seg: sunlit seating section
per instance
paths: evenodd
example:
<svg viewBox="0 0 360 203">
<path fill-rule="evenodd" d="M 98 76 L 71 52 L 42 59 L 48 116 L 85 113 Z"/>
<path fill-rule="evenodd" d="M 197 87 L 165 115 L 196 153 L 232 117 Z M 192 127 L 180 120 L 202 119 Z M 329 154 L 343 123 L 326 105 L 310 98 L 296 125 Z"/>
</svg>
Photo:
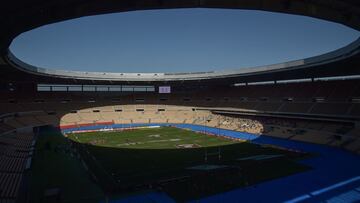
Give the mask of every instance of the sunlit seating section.
<svg viewBox="0 0 360 203">
<path fill-rule="evenodd" d="M 209 111 L 205 114 L 200 111 L 196 111 L 191 107 L 164 105 L 117 105 L 110 108 L 108 108 L 106 112 L 102 109 L 97 107 L 85 109 L 78 111 L 65 114 L 61 119 L 60 125 L 72 124 L 81 124 L 99 122 L 129 123 L 193 123 L 199 117 L 209 116 Z"/>
<path fill-rule="evenodd" d="M 105 112 L 101 111 L 100 114 L 101 121 L 102 120 L 107 120 L 114 121 L 119 119 L 121 115 L 121 114 L 122 113 L 113 111 L 111 112 Z"/>
<path fill-rule="evenodd" d="M 66 114 L 61 118 L 60 125 L 73 124 L 80 122 L 82 118 L 75 112 L 76 113 L 71 113 L 73 112 Z"/>
<path fill-rule="evenodd" d="M 89 123 L 93 123 L 101 120 L 100 117 L 100 113 L 96 112 L 79 112 L 77 113 L 80 119 L 80 122 L 79 120 L 78 124 Z"/>
</svg>

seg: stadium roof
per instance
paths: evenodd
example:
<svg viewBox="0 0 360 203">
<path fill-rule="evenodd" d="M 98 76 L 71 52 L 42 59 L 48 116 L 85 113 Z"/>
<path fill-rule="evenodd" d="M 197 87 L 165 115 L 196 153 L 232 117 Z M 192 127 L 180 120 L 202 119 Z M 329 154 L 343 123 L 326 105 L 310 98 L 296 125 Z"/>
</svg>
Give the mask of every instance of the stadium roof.
<svg viewBox="0 0 360 203">
<path fill-rule="evenodd" d="M 310 0 L 306 1 L 298 0 L 178 0 L 131 0 L 115 1 L 89 0 L 85 1 L 75 0 L 58 1 L 54 0 L 10 0 L 2 1 L 3 10 L 0 14 L 0 21 L 2 28 L 0 35 L 0 72 L 2 76 L 2 81 L 20 81 L 27 82 L 36 81 L 40 83 L 125 83 L 129 84 L 182 83 L 206 82 L 226 84 L 232 84 L 242 82 L 248 82 L 293 79 L 308 78 L 360 75 L 360 69 L 356 67 L 360 66 L 360 39 L 343 48 L 327 54 L 306 59 L 261 67 L 219 71 L 190 73 L 112 73 L 51 70 L 26 64 L 15 57 L 8 48 L 12 40 L 21 33 L 35 28 L 44 25 L 78 17 L 108 13 L 152 9 L 191 8 L 223 8 L 260 10 L 295 14 L 313 17 L 340 23 L 360 31 L 360 2 L 355 0 Z"/>
</svg>

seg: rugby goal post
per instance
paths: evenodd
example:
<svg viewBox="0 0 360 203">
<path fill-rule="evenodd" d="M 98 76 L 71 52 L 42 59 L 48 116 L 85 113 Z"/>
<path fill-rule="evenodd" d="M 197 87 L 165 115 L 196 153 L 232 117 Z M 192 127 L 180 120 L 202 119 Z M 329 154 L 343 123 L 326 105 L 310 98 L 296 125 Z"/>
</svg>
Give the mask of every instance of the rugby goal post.
<svg viewBox="0 0 360 203">
<path fill-rule="evenodd" d="M 204 161 L 207 162 L 210 156 L 211 157 L 217 157 L 219 161 L 220 161 L 222 157 L 221 154 L 221 147 L 218 147 L 217 151 L 213 152 L 208 152 L 208 150 L 209 149 L 205 148 L 204 159 Z"/>
</svg>

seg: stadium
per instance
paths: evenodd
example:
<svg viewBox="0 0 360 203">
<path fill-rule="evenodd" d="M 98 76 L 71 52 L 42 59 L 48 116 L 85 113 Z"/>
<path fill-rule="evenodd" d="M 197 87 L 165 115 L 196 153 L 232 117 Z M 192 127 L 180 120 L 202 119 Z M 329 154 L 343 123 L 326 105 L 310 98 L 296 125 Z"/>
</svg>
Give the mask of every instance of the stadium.
<svg viewBox="0 0 360 203">
<path fill-rule="evenodd" d="M 216 71 L 171 73 L 125 73 L 66 71 L 49 69 L 28 64 L 18 58 L 9 49 L 11 42 L 20 34 L 44 25 L 85 16 L 142 10 L 188 8 L 209 8 L 259 10 L 307 16 L 338 23 L 360 31 L 360 2 L 353 0 L 310 0 L 306 1 L 298 0 L 139 0 L 103 1 L 98 0 L 36 1 L 7 0 L 2 2 L 0 44 L 0 203 L 42 202 L 360 202 L 360 39 L 340 49 L 318 56 L 261 67 Z"/>
</svg>

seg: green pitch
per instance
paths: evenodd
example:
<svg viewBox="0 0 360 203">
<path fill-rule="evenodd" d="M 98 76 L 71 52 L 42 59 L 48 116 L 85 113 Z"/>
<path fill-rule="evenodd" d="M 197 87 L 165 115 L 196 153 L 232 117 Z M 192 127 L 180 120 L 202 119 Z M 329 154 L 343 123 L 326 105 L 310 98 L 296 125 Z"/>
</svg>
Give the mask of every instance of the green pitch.
<svg viewBox="0 0 360 203">
<path fill-rule="evenodd" d="M 69 134 L 68 138 L 72 140 L 81 155 L 100 185 L 106 193 L 121 194 L 157 187 L 166 192 L 179 201 L 194 199 L 239 187 L 246 186 L 308 170 L 308 167 L 295 162 L 307 156 L 299 153 L 232 140 L 225 138 L 197 133 L 192 131 L 168 127 L 162 127 L 113 132 L 100 132 Z M 202 166 L 206 164 L 228 167 L 223 170 L 202 171 L 188 169 L 192 167 Z M 262 157 L 259 160 L 248 157 Z M 263 159 L 264 156 L 277 158 Z"/>
<path fill-rule="evenodd" d="M 82 143 L 104 147 L 135 149 L 161 149 L 192 148 L 220 146 L 237 143 L 239 142 L 228 139 L 222 138 L 215 136 L 206 136 L 202 133 L 198 133 L 188 130 L 179 129 L 170 127 L 162 127 L 158 128 L 148 128 L 115 132 L 94 132 L 69 135 L 69 138 L 75 141 Z"/>
</svg>

